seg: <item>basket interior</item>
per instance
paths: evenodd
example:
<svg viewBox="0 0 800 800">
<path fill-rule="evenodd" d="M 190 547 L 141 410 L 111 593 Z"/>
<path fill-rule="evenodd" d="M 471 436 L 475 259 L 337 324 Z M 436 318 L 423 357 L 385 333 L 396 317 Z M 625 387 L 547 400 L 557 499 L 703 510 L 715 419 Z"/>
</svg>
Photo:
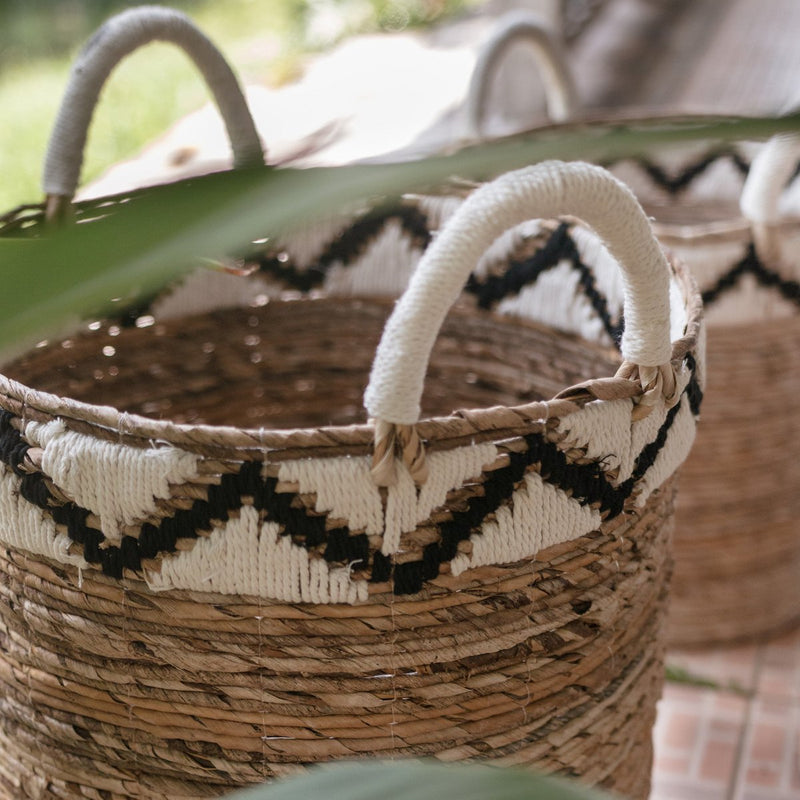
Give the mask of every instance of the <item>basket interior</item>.
<svg viewBox="0 0 800 800">
<path fill-rule="evenodd" d="M 106 323 L 36 349 L 4 368 L 6 375 L 33 388 L 93 404 L 114 406 L 122 411 L 181 423 L 283 428 L 352 424 L 365 421 L 362 399 L 374 353 L 393 300 L 328 299 L 272 301 L 259 308 L 231 309 L 135 327 Z M 549 398 L 565 387 L 590 378 L 612 375 L 619 362 L 615 351 L 534 323 L 460 306 L 450 312 L 438 338 L 430 364 L 423 403 L 424 416 L 444 416 L 457 409 L 519 404 Z"/>
</svg>

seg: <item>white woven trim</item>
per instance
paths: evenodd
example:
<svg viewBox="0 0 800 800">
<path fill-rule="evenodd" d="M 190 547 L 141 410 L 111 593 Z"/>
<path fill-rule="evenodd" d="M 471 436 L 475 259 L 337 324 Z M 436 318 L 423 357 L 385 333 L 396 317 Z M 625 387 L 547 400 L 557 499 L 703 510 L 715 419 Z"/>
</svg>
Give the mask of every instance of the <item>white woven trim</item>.
<svg viewBox="0 0 800 800">
<path fill-rule="evenodd" d="M 98 515 L 102 532 L 112 542 L 118 543 L 124 526 L 146 518 L 157 509 L 157 499 L 170 498 L 170 484 L 183 484 L 197 477 L 199 456 L 168 446 L 141 449 L 102 440 L 66 429 L 62 422 L 57 420 L 44 424 L 29 421 L 23 434 L 29 442 L 42 448 L 42 471 L 51 478 L 58 488 L 78 505 Z"/>
<path fill-rule="evenodd" d="M 707 323 L 710 327 L 754 324 L 766 320 L 787 319 L 798 316 L 798 309 L 795 303 L 781 295 L 775 288 L 764 286 L 752 275 L 745 274 L 738 280 L 735 288 L 720 295 L 704 312 Z"/>
<path fill-rule="evenodd" d="M 582 263 L 590 268 L 599 292 L 606 298 L 610 312 L 613 317 L 619 317 L 623 309 L 624 299 L 624 284 L 623 277 L 618 264 L 600 238 L 591 230 L 583 226 L 571 226 L 570 234 L 574 242 Z"/>
<path fill-rule="evenodd" d="M 529 220 L 504 232 L 491 243 L 481 257 L 474 271 L 476 276 L 481 277 L 493 274 L 504 274 L 507 270 L 510 257 L 525 241 L 542 233 L 542 220 Z"/>
<path fill-rule="evenodd" d="M 63 564 L 71 564 L 81 568 L 87 568 L 88 564 L 83 557 L 70 552 L 71 541 L 65 533 L 59 532 L 53 519 L 21 496 L 19 491 L 20 479 L 5 467 L 0 472 L 0 540 L 4 545 L 49 558 Z"/>
<path fill-rule="evenodd" d="M 398 480 L 396 485 L 388 488 L 385 517 L 385 525 L 381 552 L 387 556 L 396 553 L 400 550 L 402 534 L 416 529 L 419 524 L 430 518 L 433 511 L 445 505 L 448 492 L 461 487 L 470 479 L 478 479 L 485 468 L 496 460 L 498 451 L 493 443 L 483 443 L 444 452 L 435 452 L 428 455 L 429 477 L 418 491 L 406 467 L 398 464 Z"/>
<path fill-rule="evenodd" d="M 337 215 L 333 217 L 325 217 L 314 221 L 314 225 L 283 235 L 277 239 L 271 248 L 278 252 L 283 252 L 287 254 L 298 268 L 303 269 L 316 264 L 319 258 L 330 244 L 355 221 L 356 217 L 355 211 L 352 215 Z"/>
<path fill-rule="evenodd" d="M 754 158 L 740 198 L 740 208 L 743 215 L 753 223 L 776 224 L 782 221 L 779 206 L 780 198 L 800 159 L 800 137 L 795 134 L 778 134 L 768 141 Z"/>
<path fill-rule="evenodd" d="M 410 194 L 405 196 L 407 200 L 419 208 L 426 217 L 429 231 L 433 233 L 441 229 L 464 202 L 466 196 L 452 195 L 420 195 Z"/>
<path fill-rule="evenodd" d="M 332 264 L 328 270 L 322 288 L 328 296 L 384 296 L 397 297 L 404 291 L 423 252 L 422 248 L 416 246 L 398 220 L 390 220 L 360 258 L 345 264 L 341 262 Z"/>
<path fill-rule="evenodd" d="M 727 157 L 719 157 L 691 179 L 690 185 L 676 194 L 659 185 L 640 162 L 632 159 L 624 159 L 609 166 L 610 171 L 631 188 L 644 206 L 648 209 L 652 206 L 692 206 L 704 204 L 726 204 L 732 217 L 735 211 L 735 203 L 741 194 L 745 179 L 733 160 Z M 651 158 L 667 175 L 677 176 L 707 156 L 716 143 L 707 141 L 659 149 Z M 761 145 L 756 143 L 737 143 L 736 150 L 744 161 L 751 161 Z"/>
<path fill-rule="evenodd" d="M 605 170 L 583 163 L 549 162 L 507 174 L 475 191 L 463 204 L 427 250 L 408 287 L 387 324 L 377 352 L 364 402 L 370 416 L 398 424 L 414 424 L 419 418 L 422 389 L 430 352 L 446 313 L 459 294 L 466 278 L 490 243 L 502 233 L 530 218 L 574 214 L 586 220 L 599 234 L 624 271 L 626 329 L 622 343 L 622 354 L 628 361 L 645 366 L 660 366 L 670 361 L 668 267 L 647 218 L 632 193 Z"/>
<path fill-rule="evenodd" d="M 480 50 L 471 78 L 465 106 L 465 120 L 467 137 L 481 139 L 492 79 L 498 67 L 514 43 L 524 43 L 529 46 L 536 58 L 544 87 L 549 117 L 556 122 L 565 121 L 573 115 L 578 104 L 576 89 L 565 51 L 556 34 L 541 16 L 527 11 L 517 11 L 505 15 Z"/>
<path fill-rule="evenodd" d="M 561 419 L 557 431 L 565 437 L 562 446 L 584 450 L 588 458 L 602 462 L 607 471 L 618 471 L 613 485 L 619 485 L 631 476 L 638 457 L 644 447 L 655 439 L 666 418 L 667 410 L 664 403 L 660 402 L 645 418 L 635 421 L 631 420 L 632 400 L 624 399 L 612 401 L 595 401 L 587 404 L 581 409 Z M 677 375 L 678 391 L 683 392 L 690 378 L 689 372 L 684 369 Z M 673 434 L 670 427 L 668 441 Z"/>
<path fill-rule="evenodd" d="M 276 288 L 266 280 L 257 275 L 245 277 L 224 272 L 214 269 L 202 268 L 191 273 L 180 282 L 158 297 L 151 306 L 150 312 L 155 320 L 165 320 L 217 310 L 252 306 L 261 294 L 268 297 L 277 294 Z"/>
<path fill-rule="evenodd" d="M 797 306 L 780 294 L 776 287 L 764 286 L 753 275 L 745 273 L 704 309 L 704 319 L 708 326 L 753 324 L 766 319 L 786 318 L 797 315 Z M 677 238 L 670 242 L 670 248 L 676 256 L 689 266 L 702 292 L 714 286 L 745 255 L 745 244 L 741 237 L 722 235 L 701 244 L 688 239 L 683 241 Z M 775 240 L 779 246 L 780 258 L 768 263 L 768 268 L 777 269 L 786 280 L 800 280 L 800 238 L 793 232 L 785 236 L 782 230 Z"/>
<path fill-rule="evenodd" d="M 381 535 L 383 531 L 383 509 L 380 491 L 370 476 L 371 461 L 370 457 L 335 457 L 328 458 L 291 460 L 281 463 L 278 476 L 281 481 L 298 482 L 301 494 L 316 494 L 315 511 L 322 513 L 329 513 L 331 517 L 345 521 L 351 530 L 363 531 L 369 535 Z"/>
<path fill-rule="evenodd" d="M 658 488 L 670 477 L 675 473 L 688 456 L 695 438 L 696 430 L 696 423 L 690 407 L 688 398 L 684 396 L 681 401 L 680 408 L 672 424 L 666 442 L 659 452 L 653 464 L 638 484 L 635 505 L 641 508 L 654 490 Z"/>
<path fill-rule="evenodd" d="M 566 259 L 558 265 L 540 274 L 535 282 L 523 288 L 518 295 L 508 297 L 501 301 L 497 308 L 498 313 L 523 317 L 565 332 L 577 334 L 587 340 L 606 346 L 614 345 L 602 321 L 580 285 L 580 275 Z M 598 291 L 606 301 L 611 319 L 619 319 L 622 312 L 624 287 L 621 274 L 617 264 L 603 244 L 593 232 L 580 226 L 570 228 L 570 233 L 576 245 L 581 262 L 591 271 Z M 670 338 L 674 340 L 683 336 L 687 322 L 687 311 L 680 286 L 671 274 L 669 283 L 670 309 Z M 502 240 L 505 246 L 497 255 L 502 264 L 507 262 L 508 255 L 521 238 L 521 228 L 514 228 L 514 241 L 505 237 L 498 239 L 495 245 Z"/>
<path fill-rule="evenodd" d="M 329 266 L 320 290 L 328 296 L 380 296 L 397 297 L 404 291 L 423 252 L 405 232 L 398 221 L 390 220 L 359 257 L 347 263 L 335 262 Z M 214 269 L 203 268 L 193 272 L 158 297 L 151 306 L 151 314 L 155 320 L 175 319 L 182 316 L 230 308 L 245 308 L 260 303 L 259 298 L 279 298 L 288 291 L 283 283 L 257 273 L 250 276 L 241 276 Z M 323 227 L 324 236 L 316 227 L 312 235 L 287 239 L 280 243 L 295 266 L 301 269 L 313 263 L 335 236 L 331 231 L 341 229 L 342 224 Z"/>
<path fill-rule="evenodd" d="M 43 186 L 45 193 L 72 197 L 78 184 L 88 129 L 102 86 L 117 63 L 139 47 L 156 40 L 172 42 L 184 50 L 197 66 L 212 92 L 226 125 L 234 153 L 234 165 L 240 167 L 263 163 L 263 153 L 259 137 L 237 79 L 222 55 L 208 38 L 198 30 L 188 17 L 176 10 L 155 6 L 139 6 L 122 12 L 108 20 L 87 43 L 73 65 L 69 80 L 50 139 L 44 167 Z"/>
<path fill-rule="evenodd" d="M 555 487 L 543 481 L 539 473 L 528 473 L 519 488 L 514 492 L 512 505 L 501 507 L 495 514 L 495 521 L 487 521 L 480 532 L 470 536 L 472 549 L 470 554 L 460 553 L 450 562 L 451 572 L 455 577 L 472 567 L 516 562 L 534 556 L 541 549 L 576 538 L 598 528 L 602 521 L 598 511 L 583 505 Z"/>
<path fill-rule="evenodd" d="M 367 600 L 368 588 L 365 580 L 352 580 L 347 567 L 332 568 L 321 558 L 311 555 L 303 548 L 293 544 L 290 537 L 280 535 L 278 523 L 259 522 L 259 512 L 251 506 L 244 506 L 238 516 L 206 538 L 199 539 L 190 551 L 163 558 L 159 572 L 148 572 L 146 577 L 150 587 L 156 590 L 177 589 L 216 592 L 223 594 L 248 595 L 290 603 L 355 603 Z"/>
<path fill-rule="evenodd" d="M 619 470 L 619 476 L 613 483 L 618 484 L 631 475 L 635 455 L 632 451 L 632 427 L 647 424 L 649 428 L 651 418 L 660 416 L 662 420 L 657 420 L 656 431 L 664 417 L 654 411 L 645 418 L 635 423 L 631 419 L 633 403 L 628 398 L 614 401 L 597 401 L 586 404 L 583 408 L 562 418 L 556 431 L 564 436 L 563 446 L 585 451 L 588 458 L 602 461 L 608 471 Z"/>
<path fill-rule="evenodd" d="M 565 261 L 540 275 L 534 283 L 524 288 L 518 295 L 506 298 L 497 307 L 498 313 L 512 315 L 532 320 L 562 331 L 578 334 L 587 340 L 603 345 L 610 346 L 614 344 L 588 298 L 579 289 L 579 276 L 569 262 Z"/>
</svg>

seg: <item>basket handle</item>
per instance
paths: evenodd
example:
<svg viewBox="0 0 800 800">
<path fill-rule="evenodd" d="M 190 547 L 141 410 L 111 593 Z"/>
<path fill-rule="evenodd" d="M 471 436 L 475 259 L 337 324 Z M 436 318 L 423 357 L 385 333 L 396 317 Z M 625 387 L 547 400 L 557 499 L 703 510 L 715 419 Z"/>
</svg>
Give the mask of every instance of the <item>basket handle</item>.
<svg viewBox="0 0 800 800">
<path fill-rule="evenodd" d="M 259 136 L 237 79 L 228 63 L 216 47 L 187 16 L 173 9 L 156 6 L 139 6 L 122 12 L 107 20 L 88 41 L 74 63 L 49 141 L 43 173 L 43 188 L 47 198 L 47 219 L 53 219 L 64 214 L 68 208 L 78 185 L 89 126 L 103 85 L 114 68 L 123 58 L 142 46 L 154 41 L 168 41 L 178 46 L 192 59 L 205 80 L 224 120 L 234 155 L 234 167 L 239 168 L 264 164 L 264 155 Z"/>
<path fill-rule="evenodd" d="M 424 452 L 415 431 L 430 353 L 444 318 L 484 251 L 505 231 L 532 218 L 575 215 L 594 228 L 622 269 L 626 325 L 621 344 L 624 363 L 617 374 L 640 382 L 645 396 L 639 402 L 650 406 L 663 396 L 670 403 L 675 403 L 675 375 L 671 363 L 669 284 L 669 267 L 642 208 L 630 190 L 607 171 L 591 164 L 551 161 L 505 174 L 475 191 L 454 214 L 424 254 L 406 290 L 386 324 L 375 357 L 365 396 L 365 406 L 375 425 L 374 479 L 382 486 L 393 483 L 395 449 L 402 449 L 403 459 L 418 484 L 426 478 Z"/>
<path fill-rule="evenodd" d="M 800 158 L 800 137 L 796 134 L 776 134 L 760 150 L 753 160 L 740 197 L 740 211 L 751 224 L 756 249 L 761 259 L 768 262 L 777 260 L 780 252 L 778 243 L 777 230 L 782 220 L 779 209 L 779 200 L 785 188 L 793 176 Z"/>
<path fill-rule="evenodd" d="M 562 122 L 572 117 L 578 105 L 575 83 L 562 45 L 546 22 L 538 15 L 523 11 L 509 13 L 501 20 L 480 51 L 473 71 L 467 96 L 465 109 L 467 136 L 477 140 L 483 139 L 483 129 L 489 97 L 489 87 L 492 76 L 511 45 L 518 41 L 524 41 L 530 45 L 537 59 L 544 85 L 548 115 L 553 122 Z"/>
</svg>

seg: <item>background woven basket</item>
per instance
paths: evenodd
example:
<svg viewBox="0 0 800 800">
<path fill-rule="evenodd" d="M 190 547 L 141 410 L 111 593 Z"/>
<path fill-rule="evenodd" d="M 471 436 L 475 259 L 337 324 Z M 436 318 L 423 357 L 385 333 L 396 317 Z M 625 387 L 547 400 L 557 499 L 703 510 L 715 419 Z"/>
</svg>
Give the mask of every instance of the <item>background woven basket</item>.
<svg viewBox="0 0 800 800">
<path fill-rule="evenodd" d="M 758 221 L 743 218 L 737 206 L 746 180 L 752 190 L 751 160 L 779 143 L 763 146 L 707 147 L 672 152 L 659 159 L 631 161 L 614 169 L 631 184 L 658 222 L 654 225 L 661 240 L 691 266 L 703 294 L 709 333 L 707 345 L 708 387 L 696 453 L 684 465 L 675 539 L 676 566 L 671 599 L 670 641 L 678 645 L 702 645 L 769 635 L 800 623 L 800 543 L 795 522 L 800 511 L 800 468 L 794 455 L 800 445 L 800 420 L 796 401 L 800 333 L 800 261 L 796 225 L 789 215 L 797 191 L 789 190 L 779 213 L 773 212 L 773 238 L 779 247 L 758 246 Z M 779 189 L 793 169 L 797 153 L 786 153 L 784 174 L 768 178 Z"/>
<path fill-rule="evenodd" d="M 676 646 L 700 646 L 770 635 L 800 622 L 800 541 L 795 522 L 800 514 L 800 467 L 794 455 L 800 446 L 800 420 L 796 401 L 800 305 L 800 248 L 796 228 L 797 186 L 792 186 L 798 154 L 795 146 L 784 154 L 785 167 L 769 179 L 774 196 L 751 204 L 750 219 L 744 219 L 738 206 L 753 159 L 765 148 L 754 142 L 726 143 L 701 141 L 617 160 L 609 168 L 630 186 L 654 220 L 658 238 L 690 266 L 701 287 L 709 328 L 707 348 L 709 383 L 697 447 L 683 469 L 675 539 L 675 574 L 672 587 L 669 641 Z M 468 134 L 482 136 L 492 70 L 506 55 L 511 42 L 530 42 L 531 19 L 510 17 L 487 42 L 473 76 L 473 87 L 467 107 Z M 755 236 L 768 204 L 773 246 L 759 246 Z M 600 291 L 603 304 L 619 309 L 620 297 Z M 556 58 L 565 88 L 570 86 L 568 65 Z"/>
</svg>

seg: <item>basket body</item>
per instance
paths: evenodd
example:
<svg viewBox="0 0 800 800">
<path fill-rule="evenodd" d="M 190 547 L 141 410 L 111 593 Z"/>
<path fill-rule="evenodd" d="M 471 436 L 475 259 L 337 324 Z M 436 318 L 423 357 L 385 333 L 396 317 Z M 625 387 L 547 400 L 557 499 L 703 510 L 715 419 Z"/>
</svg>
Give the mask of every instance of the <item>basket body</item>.
<svg viewBox="0 0 800 800">
<path fill-rule="evenodd" d="M 497 761 L 566 775 L 640 799 L 649 795 L 651 729 L 661 685 L 675 472 L 693 440 L 702 353 L 694 349 L 681 367 L 679 403 L 631 424 L 631 400 L 538 402 L 573 384 L 613 374 L 620 359 L 612 344 L 619 311 L 606 306 L 602 315 L 579 290 L 586 276 L 554 283 L 572 317 L 574 334 L 489 309 L 498 304 L 494 276 L 511 262 L 505 249 L 490 255 L 437 339 L 423 401 L 431 476 L 419 492 L 402 471 L 397 486 L 379 491 L 369 480 L 370 426 L 354 425 L 369 365 L 392 301 L 374 297 L 402 278 L 371 273 L 389 247 L 407 276 L 427 236 L 407 210 L 371 228 L 356 247 L 352 227 L 264 261 L 248 286 L 271 298 L 246 307 L 180 315 L 212 295 L 193 280 L 155 303 L 155 319 L 127 329 L 113 322 L 32 352 L 9 367 L 1 391 L 3 448 L 2 729 L 2 775 L 5 797 L 210 798 L 326 760 L 378 756 Z M 547 223 L 512 237 L 503 246 L 554 267 L 609 254 L 580 237 L 574 225 Z M 299 280 L 332 296 L 322 299 L 278 299 Z M 533 317 L 522 286 L 509 292 L 507 311 Z M 678 270 L 673 285 L 691 306 L 692 282 Z M 680 330 L 696 329 L 700 321 L 681 308 Z M 611 295 L 611 278 L 599 269 L 597 282 Z M 444 418 L 456 406 L 475 410 Z M 594 440 L 597 425 L 613 437 Z"/>
<path fill-rule="evenodd" d="M 707 354 L 709 371 L 708 394 L 696 443 L 704 458 L 689 457 L 682 471 L 676 533 L 676 569 L 671 599 L 670 636 L 673 642 L 689 645 L 765 636 L 800 623 L 800 550 L 796 522 L 800 507 L 796 486 L 800 485 L 800 468 L 792 454 L 800 444 L 800 422 L 797 411 L 786 404 L 796 391 L 800 317 L 752 325 L 710 327 Z"/>
<path fill-rule="evenodd" d="M 800 545 L 795 522 L 800 509 L 798 461 L 790 455 L 800 446 L 800 409 L 795 401 L 800 321 L 796 273 L 761 262 L 744 230 L 716 233 L 702 242 L 665 237 L 695 269 L 707 300 L 708 340 L 707 344 L 708 386 L 696 453 L 686 461 L 677 519 L 675 555 L 676 561 L 670 620 L 670 640 L 677 645 L 692 646 L 769 636 L 800 623 Z M 739 272 L 735 282 L 726 277 Z"/>
<path fill-rule="evenodd" d="M 4 766 L 0 784 L 5 798 L 64 797 L 162 798 L 217 797 L 232 787 L 290 774 L 305 765 L 335 758 L 432 756 L 444 760 L 490 759 L 568 775 L 615 790 L 625 797 L 649 796 L 652 726 L 663 673 L 662 633 L 667 575 L 671 487 L 655 493 L 642 512 L 577 541 L 547 549 L 535 560 L 474 571 L 468 581 L 447 581 L 407 600 L 388 594 L 371 596 L 369 606 L 296 606 L 221 595 L 150 591 L 144 583 L 128 580 L 122 587 L 95 573 L 91 575 L 13 550 L 4 552 L 2 622 L 7 643 L 2 669 Z"/>
<path fill-rule="evenodd" d="M 708 332 L 707 355 L 709 377 L 697 447 L 684 466 L 675 536 L 675 572 L 672 586 L 669 641 L 676 646 L 701 646 L 769 636 L 800 623 L 800 542 L 794 521 L 800 513 L 797 463 L 791 455 L 800 445 L 800 407 L 796 402 L 800 296 L 797 291 L 800 260 L 796 224 L 786 223 L 782 232 L 783 249 L 780 265 L 758 255 L 749 225 L 742 219 L 737 206 L 751 162 L 760 145 L 744 144 L 736 147 L 680 149 L 648 162 L 625 162 L 614 169 L 629 181 L 657 220 L 657 233 L 692 269 L 703 293 Z M 797 181 L 785 190 L 781 207 L 797 208 Z"/>
</svg>

